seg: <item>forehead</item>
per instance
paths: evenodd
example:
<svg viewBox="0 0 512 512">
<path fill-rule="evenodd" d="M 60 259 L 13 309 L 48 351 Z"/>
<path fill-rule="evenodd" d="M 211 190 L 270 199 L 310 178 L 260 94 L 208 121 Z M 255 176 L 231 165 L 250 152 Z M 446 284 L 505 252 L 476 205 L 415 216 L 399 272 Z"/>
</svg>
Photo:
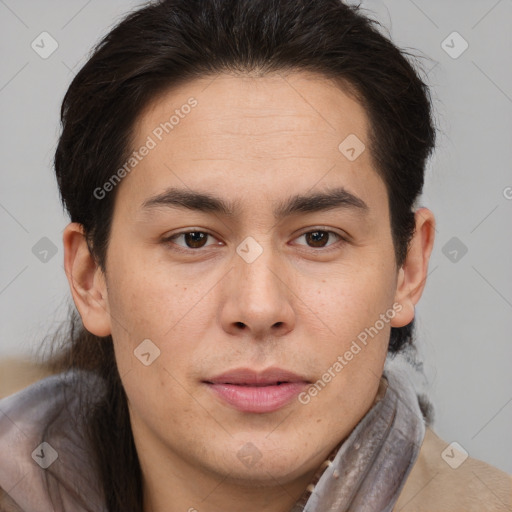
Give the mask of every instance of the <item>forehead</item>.
<svg viewBox="0 0 512 512">
<path fill-rule="evenodd" d="M 358 101 L 327 78 L 310 73 L 295 72 L 257 77 L 222 74 L 195 80 L 167 90 L 156 97 L 140 115 L 133 129 L 132 149 L 136 151 L 146 145 L 152 147 L 124 181 L 129 182 L 131 204 L 141 206 L 150 194 L 160 193 L 170 186 L 179 185 L 184 188 L 221 191 L 232 198 L 253 200 L 297 193 L 316 187 L 320 189 L 341 185 L 368 203 L 372 202 L 371 194 L 383 195 L 384 185 L 374 168 L 368 145 L 368 121 L 365 111 Z"/>
<path fill-rule="evenodd" d="M 163 139 L 171 133 L 180 139 L 183 151 L 200 150 L 203 157 L 211 155 L 217 158 L 219 147 L 206 145 L 199 148 L 193 143 L 199 137 L 220 142 L 227 137 L 230 155 L 240 150 L 244 155 L 278 157 L 286 156 L 293 149 L 293 156 L 325 157 L 328 149 L 334 149 L 337 157 L 338 144 L 351 133 L 366 140 L 367 118 L 364 109 L 355 99 L 326 77 L 306 72 L 294 72 L 286 74 L 276 73 L 259 77 L 222 74 L 195 80 L 167 90 L 157 96 L 140 115 L 134 127 L 135 146 L 143 142 L 146 135 L 152 133 L 157 137 L 161 124 L 170 121 L 172 126 L 168 134 L 164 128 Z M 320 135 L 324 140 L 324 145 L 302 144 L 309 140 L 315 143 Z M 197 104 L 192 110 L 186 106 L 192 97 Z M 253 138 L 254 145 L 246 147 L 247 138 Z M 290 138 L 289 145 L 282 147 L 285 138 Z M 236 142 L 242 142 L 243 148 L 236 147 Z M 274 134 L 280 137 L 267 137 Z"/>
</svg>

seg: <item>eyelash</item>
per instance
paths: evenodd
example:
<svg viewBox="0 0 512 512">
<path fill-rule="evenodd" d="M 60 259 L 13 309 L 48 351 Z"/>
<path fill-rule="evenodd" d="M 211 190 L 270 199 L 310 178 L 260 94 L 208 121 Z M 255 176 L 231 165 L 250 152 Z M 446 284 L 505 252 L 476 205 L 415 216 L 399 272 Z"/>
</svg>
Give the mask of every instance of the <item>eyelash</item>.
<svg viewBox="0 0 512 512">
<path fill-rule="evenodd" d="M 172 250 L 177 252 L 190 254 L 196 252 L 196 253 L 208 246 L 204 246 L 196 249 L 190 248 L 185 248 L 176 244 L 172 241 L 181 236 L 192 233 L 200 233 L 215 238 L 212 234 L 205 231 L 197 230 L 190 230 L 189 230 L 176 233 L 163 239 L 162 242 L 170 246 L 173 245 Z M 339 238 L 340 245 L 348 244 L 348 239 L 337 233 L 331 230 L 325 229 L 317 228 L 302 233 L 296 238 L 299 238 L 305 235 L 317 232 L 332 234 Z M 320 252 L 324 253 L 339 249 L 338 244 L 334 243 L 324 248 L 317 248 L 306 246 L 304 246 L 316 252 Z"/>
</svg>

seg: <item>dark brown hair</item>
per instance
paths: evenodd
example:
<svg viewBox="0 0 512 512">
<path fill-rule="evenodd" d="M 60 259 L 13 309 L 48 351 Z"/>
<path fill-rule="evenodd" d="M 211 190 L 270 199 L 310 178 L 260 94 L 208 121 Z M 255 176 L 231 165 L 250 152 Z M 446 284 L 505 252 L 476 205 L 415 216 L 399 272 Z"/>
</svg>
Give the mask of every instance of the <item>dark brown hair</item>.
<svg viewBox="0 0 512 512">
<path fill-rule="evenodd" d="M 398 49 L 379 29 L 379 24 L 362 13 L 360 6 L 349 6 L 338 0 L 162 0 L 150 3 L 128 15 L 97 44 L 90 58 L 74 78 L 64 97 L 61 110 L 62 131 L 55 154 L 54 165 L 62 200 L 73 221 L 83 225 L 91 252 L 104 270 L 116 193 L 115 189 L 100 200 L 94 194 L 123 164 L 132 151 L 131 138 L 134 124 L 145 107 L 161 93 L 175 85 L 223 72 L 264 74 L 283 71 L 313 71 L 346 85 L 345 91 L 354 94 L 365 109 L 370 121 L 369 149 L 378 173 L 385 182 L 389 200 L 391 227 L 397 268 L 403 265 L 415 227 L 414 205 L 423 188 L 425 165 L 434 147 L 435 135 L 429 90 L 410 60 L 408 52 Z M 111 337 L 99 338 L 86 331 L 74 310 L 71 320 L 71 331 L 53 362 L 55 369 L 81 368 L 90 370 L 104 377 L 108 391 L 105 399 L 91 412 L 89 430 L 109 511 L 138 512 L 142 509 L 142 478 L 130 426 L 126 397 L 117 370 Z M 389 352 L 394 354 L 413 346 L 414 321 L 404 327 L 391 329 Z"/>
</svg>

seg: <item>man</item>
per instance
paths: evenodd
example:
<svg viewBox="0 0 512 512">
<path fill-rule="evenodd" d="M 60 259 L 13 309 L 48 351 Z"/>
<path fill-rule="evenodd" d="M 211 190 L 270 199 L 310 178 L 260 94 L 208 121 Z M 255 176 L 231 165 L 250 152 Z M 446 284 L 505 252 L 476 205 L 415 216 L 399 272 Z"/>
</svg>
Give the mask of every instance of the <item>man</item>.
<svg viewBox="0 0 512 512">
<path fill-rule="evenodd" d="M 315 2 L 160 2 L 134 13 L 112 31 L 74 80 L 63 102 L 63 133 L 54 159 L 60 190 L 72 220 L 64 232 L 65 266 L 73 299 L 85 328 L 72 342 L 64 372 L 2 402 L 4 446 L 22 429 L 27 438 L 8 445 L 10 462 L 2 462 L 0 485 L 14 510 L 50 510 L 60 504 L 62 510 L 226 511 L 451 510 L 506 510 L 510 482 L 504 474 L 476 461 L 465 461 L 466 470 L 455 473 L 440 457 L 446 444 L 426 429 L 422 409 L 407 375 L 393 364 L 391 356 L 410 347 L 415 308 L 424 289 L 434 238 L 435 218 L 428 208 L 412 208 L 423 186 L 424 164 L 435 142 L 426 87 L 399 51 L 354 9 L 334 0 Z M 475 473 L 489 489 L 475 494 L 467 476 Z M 19 447 L 33 446 L 32 458 Z M 41 404 L 31 416 L 30 405 Z"/>
</svg>

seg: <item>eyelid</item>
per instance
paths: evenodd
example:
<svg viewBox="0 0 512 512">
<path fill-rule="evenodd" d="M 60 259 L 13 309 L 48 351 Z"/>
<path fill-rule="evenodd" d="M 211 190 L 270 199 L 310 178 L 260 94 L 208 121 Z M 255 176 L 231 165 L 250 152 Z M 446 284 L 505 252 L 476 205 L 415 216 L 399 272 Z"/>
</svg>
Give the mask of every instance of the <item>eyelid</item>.
<svg viewBox="0 0 512 512">
<path fill-rule="evenodd" d="M 318 225 L 320 226 L 314 226 L 306 228 L 305 228 L 299 232 L 299 234 L 295 237 L 301 236 L 305 234 L 317 231 L 321 231 L 335 234 L 340 237 L 343 238 L 349 239 L 349 235 L 343 231 L 337 231 L 333 228 L 328 226 L 324 226 Z"/>
<path fill-rule="evenodd" d="M 318 231 L 328 233 L 337 236 L 339 240 L 336 242 L 334 242 L 325 247 L 316 248 L 314 247 L 310 247 L 304 244 L 297 244 L 303 247 L 307 250 L 317 252 L 322 252 L 324 253 L 333 250 L 339 249 L 339 245 L 345 244 L 349 242 L 349 238 L 348 235 L 343 235 L 332 229 L 324 226 L 324 227 L 319 226 L 319 227 L 308 228 L 304 231 L 296 236 L 294 240 L 309 233 L 313 233 Z"/>
<path fill-rule="evenodd" d="M 336 249 L 340 241 L 342 245 L 349 242 L 349 236 L 345 234 L 343 235 L 326 226 L 307 227 L 306 229 L 294 237 L 293 241 L 306 234 L 317 231 L 324 232 L 336 235 L 339 238 L 338 243 L 335 242 L 324 248 L 307 247 L 307 245 L 299 244 L 298 245 L 302 246 L 309 250 L 316 252 L 326 252 L 332 249 Z M 212 233 L 202 228 L 192 228 L 194 227 L 163 237 L 162 242 L 167 243 L 172 243 L 176 246 L 176 251 L 180 252 L 191 253 L 198 252 L 206 247 L 213 245 L 220 245 L 214 243 L 195 249 L 182 246 L 172 242 L 172 240 L 188 233 L 202 233 L 213 238 L 217 238 Z"/>
<path fill-rule="evenodd" d="M 199 250 L 212 245 L 219 245 L 217 244 L 211 244 L 195 249 L 185 247 L 172 242 L 172 240 L 181 236 L 190 233 L 202 233 L 212 238 L 217 238 L 211 233 L 203 229 L 195 228 L 188 228 L 185 230 L 183 230 L 164 237 L 162 238 L 162 242 L 167 243 L 172 243 L 179 249 L 174 249 L 180 252 L 188 252 L 186 253 L 195 252 L 199 252 Z"/>
</svg>

